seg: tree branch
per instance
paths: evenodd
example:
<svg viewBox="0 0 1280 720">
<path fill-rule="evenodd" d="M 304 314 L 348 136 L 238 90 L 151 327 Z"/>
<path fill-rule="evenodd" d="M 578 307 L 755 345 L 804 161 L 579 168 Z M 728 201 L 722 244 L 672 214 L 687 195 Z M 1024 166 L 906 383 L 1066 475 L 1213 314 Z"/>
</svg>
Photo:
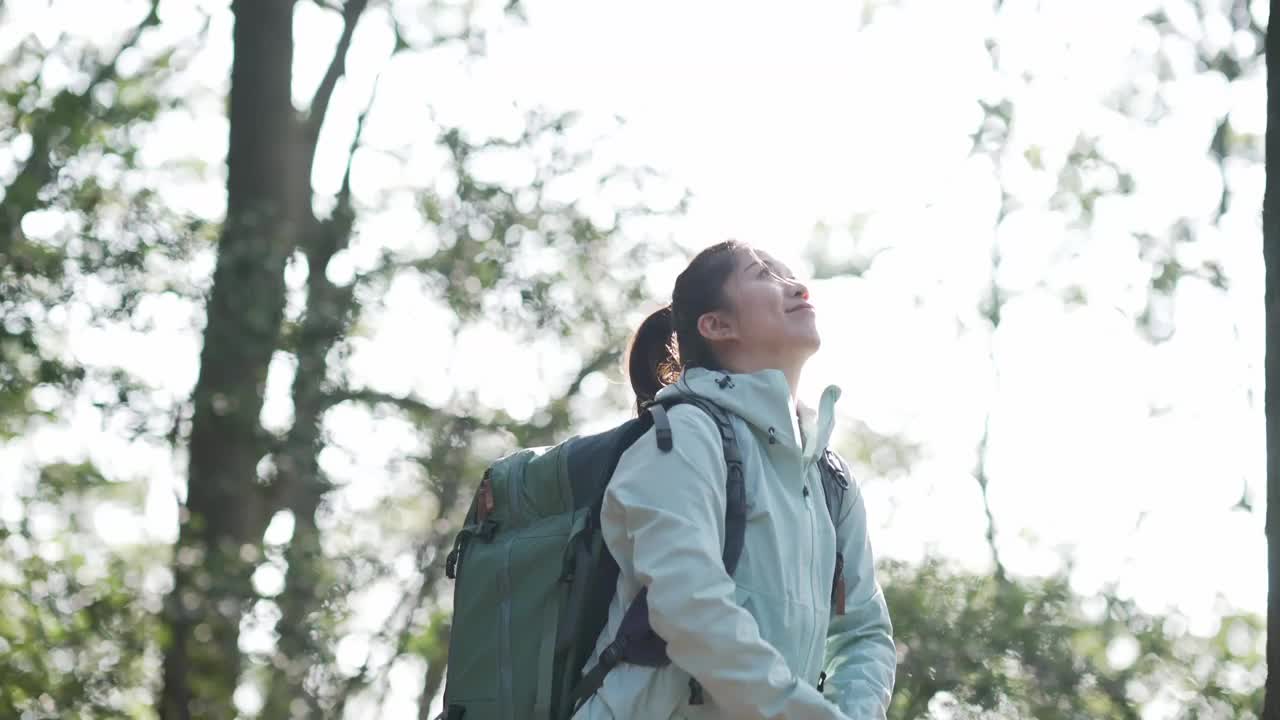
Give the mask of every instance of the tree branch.
<svg viewBox="0 0 1280 720">
<path fill-rule="evenodd" d="M 359 688 L 375 681 L 382 685 L 391 667 L 405 652 L 413 629 L 415 613 L 425 600 L 427 592 L 433 587 L 436 579 L 424 561 L 434 548 L 443 545 L 442 538 L 447 539 L 446 535 L 439 535 L 420 543 L 415 553 L 417 566 L 424 569 L 417 591 L 404 594 L 388 617 L 385 626 L 371 639 L 370 648 L 394 641 L 392 657 L 380 667 L 375 680 L 371 678 L 369 662 L 372 652 L 367 655 L 358 672 L 348 679 L 339 693 L 333 717 L 343 717 L 347 702 Z"/>
<path fill-rule="evenodd" d="M 366 389 L 346 389 L 341 391 L 328 394 L 325 399 L 325 409 L 349 401 L 359 402 L 371 405 L 385 404 L 392 405 L 409 413 L 429 416 L 441 412 L 438 408 L 433 407 L 421 401 L 408 397 Z"/>
<path fill-rule="evenodd" d="M 601 351 L 591 360 L 582 367 L 573 381 L 568 387 L 562 399 L 567 400 L 578 393 L 582 384 L 588 376 L 596 372 L 605 370 L 609 366 L 618 362 L 621 358 L 622 352 L 618 347 L 612 345 Z"/>
<path fill-rule="evenodd" d="M 369 100 L 365 107 L 360 113 L 358 117 L 355 131 L 349 147 L 342 182 L 338 193 L 335 214 L 351 212 L 351 176 L 354 157 L 361 144 L 366 123 L 377 97 L 382 74 L 380 71 L 375 77 Z"/>
<path fill-rule="evenodd" d="M 408 651 L 414 628 L 416 611 L 426 603 L 428 595 L 436 590 L 445 566 L 443 559 L 454 538 L 452 532 L 432 529 L 416 548 L 415 556 L 421 575 L 416 591 L 405 594 L 392 612 L 383 630 L 376 638 L 381 643 L 390 643 L 394 638 L 393 655 L 377 672 L 376 678 L 370 678 L 368 658 L 356 675 L 344 685 L 335 717 L 341 717 L 342 706 L 358 688 L 377 682 L 380 689 L 385 689 L 387 674 L 396 660 Z M 418 458 L 425 468 L 434 463 L 441 463 L 444 479 L 435 490 L 438 502 L 437 520 L 449 520 L 464 488 L 463 469 L 468 463 L 470 452 L 470 442 L 454 443 L 454 437 L 459 433 L 465 433 L 473 429 L 467 418 L 455 417 L 442 424 L 443 431 L 435 437 L 429 458 Z M 438 667 L 428 669 L 428 674 L 442 670 Z M 398 617 L 404 620 L 396 628 Z"/>
<path fill-rule="evenodd" d="M 345 58 L 351 44 L 357 22 L 368 4 L 368 0 L 347 0 L 343 6 L 343 28 L 328 67 L 310 103 L 304 129 L 305 147 L 309 155 L 313 155 L 316 143 L 337 83 L 345 71 Z"/>
<path fill-rule="evenodd" d="M 979 442 L 973 475 L 979 487 L 986 523 L 985 537 L 992 557 L 997 588 L 1004 590 L 1011 585 L 1000 555 L 996 538 L 996 525 L 989 498 L 989 480 L 987 465 L 994 398 L 986 406 L 982 436 Z M 995 336 L 1002 321 L 1004 306 L 1008 299 L 998 283 L 998 273 L 1001 261 L 998 240 L 993 238 L 990 259 L 990 283 L 987 296 L 980 309 L 983 315 L 990 325 L 987 350 L 994 381 L 993 387 L 999 389 L 1000 371 L 995 349 Z M 997 227 L 1011 211 L 1010 198 L 1004 187 L 1003 175 L 1001 179 L 1000 204 L 996 221 Z M 1009 121 L 1008 99 L 993 106 L 984 105 L 987 115 L 997 115 Z M 999 150 L 990 153 L 998 171 L 1001 167 L 1000 153 L 1008 143 L 1008 132 L 999 139 Z M 994 67 L 1000 67 L 1000 59 L 995 47 L 988 44 L 988 50 Z M 980 129 L 975 139 L 975 149 L 982 147 L 982 132 Z"/>
</svg>

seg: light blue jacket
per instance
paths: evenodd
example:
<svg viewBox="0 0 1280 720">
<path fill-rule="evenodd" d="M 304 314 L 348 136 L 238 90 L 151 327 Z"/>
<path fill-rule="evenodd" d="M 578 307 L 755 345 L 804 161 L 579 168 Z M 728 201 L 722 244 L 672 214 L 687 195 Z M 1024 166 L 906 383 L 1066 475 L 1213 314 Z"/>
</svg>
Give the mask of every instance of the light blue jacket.
<svg viewBox="0 0 1280 720">
<path fill-rule="evenodd" d="M 659 452 L 652 429 L 622 455 L 601 509 L 603 536 L 621 569 L 616 596 L 588 669 L 617 632 L 623 613 L 641 587 L 647 585 L 651 627 L 666 640 L 671 665 L 659 669 L 622 664 L 610 672 L 600 690 L 575 714 L 575 720 L 764 720 L 879 720 L 885 717 L 894 683 L 896 656 L 888 611 L 875 576 L 864 505 L 855 485 L 846 496 L 842 518 L 834 528 L 826 507 L 817 463 L 831 436 L 839 387 L 825 389 L 816 412 L 800 408 L 803 444 L 794 436 L 789 386 L 780 370 L 735 375 L 690 368 L 677 384 L 662 389 L 659 399 L 678 394 L 699 394 L 731 412 L 744 462 L 748 514 L 743 553 L 734 577 L 726 573 L 721 556 L 725 537 L 726 471 L 719 431 L 703 410 L 686 404 L 670 410 L 674 449 Z M 845 557 L 846 614 L 832 615 L 831 592 L 837 544 Z M 690 677 L 703 685 L 705 702 L 690 705 Z M 825 670 L 825 697 L 815 687 Z"/>
</svg>

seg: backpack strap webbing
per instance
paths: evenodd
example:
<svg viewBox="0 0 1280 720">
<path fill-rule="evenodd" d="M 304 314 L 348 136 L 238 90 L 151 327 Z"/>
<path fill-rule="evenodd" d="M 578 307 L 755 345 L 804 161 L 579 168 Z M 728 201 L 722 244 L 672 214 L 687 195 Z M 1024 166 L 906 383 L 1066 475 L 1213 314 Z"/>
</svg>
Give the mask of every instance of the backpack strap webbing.
<svg viewBox="0 0 1280 720">
<path fill-rule="evenodd" d="M 648 411 L 652 417 L 652 423 L 654 428 L 657 445 L 662 452 L 670 452 L 673 448 L 672 430 L 666 407 L 660 404 L 650 405 Z"/>
</svg>

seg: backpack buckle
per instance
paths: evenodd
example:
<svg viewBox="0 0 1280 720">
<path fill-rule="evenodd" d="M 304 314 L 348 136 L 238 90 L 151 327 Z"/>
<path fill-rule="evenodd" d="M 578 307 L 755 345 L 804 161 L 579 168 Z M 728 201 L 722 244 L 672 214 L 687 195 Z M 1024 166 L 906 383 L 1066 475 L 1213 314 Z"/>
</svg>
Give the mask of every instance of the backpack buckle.
<svg viewBox="0 0 1280 720">
<path fill-rule="evenodd" d="M 447 555 L 445 569 L 446 577 L 451 580 L 456 580 L 457 574 L 457 566 L 459 555 L 458 549 L 456 547 Z"/>
<path fill-rule="evenodd" d="M 603 650 L 599 658 L 599 663 L 608 667 L 613 667 L 620 663 L 620 654 L 616 648 L 611 644 Z"/>
<path fill-rule="evenodd" d="M 705 697 L 702 685 L 694 678 L 690 678 L 689 684 L 690 694 L 688 704 L 692 706 L 705 704 Z"/>
<path fill-rule="evenodd" d="M 457 579 L 461 557 L 467 545 L 473 537 L 477 537 L 487 542 L 491 542 L 499 528 L 499 524 L 492 520 L 486 520 L 478 524 L 467 525 L 459 532 L 455 540 L 453 549 L 446 558 L 445 569 L 447 578 L 453 580 Z"/>
<path fill-rule="evenodd" d="M 830 449 L 825 449 L 823 455 L 824 463 L 827 467 L 831 475 L 843 489 L 847 490 L 850 486 L 850 481 L 842 465 Z"/>
</svg>

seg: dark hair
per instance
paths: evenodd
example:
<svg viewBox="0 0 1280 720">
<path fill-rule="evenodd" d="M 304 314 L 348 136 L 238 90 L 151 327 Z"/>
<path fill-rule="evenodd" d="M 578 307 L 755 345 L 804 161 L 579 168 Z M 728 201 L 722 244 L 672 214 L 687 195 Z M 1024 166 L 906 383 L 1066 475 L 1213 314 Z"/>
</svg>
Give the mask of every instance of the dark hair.
<svg viewBox="0 0 1280 720">
<path fill-rule="evenodd" d="M 637 411 L 641 414 L 662 387 L 676 382 L 684 368 L 699 367 L 715 370 L 722 369 L 709 342 L 700 333 L 697 326 L 699 318 L 705 313 L 726 308 L 725 283 L 733 273 L 739 250 L 749 250 L 749 246 L 736 240 L 728 240 L 708 247 L 696 255 L 675 281 L 671 304 L 649 315 L 642 323 L 633 337 L 628 354 L 628 374 L 637 399 Z"/>
</svg>

